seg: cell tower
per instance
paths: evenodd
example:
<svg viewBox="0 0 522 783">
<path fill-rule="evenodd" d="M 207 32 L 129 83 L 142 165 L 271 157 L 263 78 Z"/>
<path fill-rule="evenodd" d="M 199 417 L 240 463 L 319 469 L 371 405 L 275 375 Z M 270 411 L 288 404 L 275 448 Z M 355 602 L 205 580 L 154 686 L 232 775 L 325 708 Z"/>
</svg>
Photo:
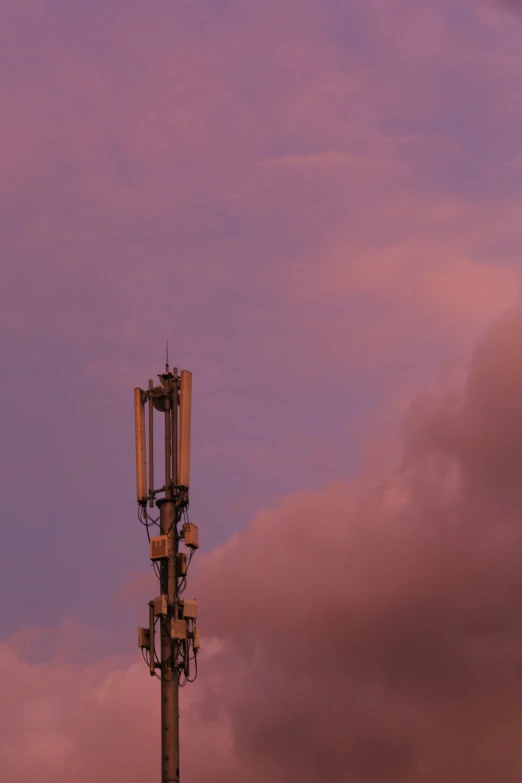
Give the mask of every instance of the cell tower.
<svg viewBox="0 0 522 783">
<path fill-rule="evenodd" d="M 197 526 L 189 521 L 191 397 L 192 374 L 186 370 L 169 372 L 168 353 L 165 372 L 159 375 L 160 384 L 156 387 L 150 379 L 146 391 L 139 388 L 134 389 L 138 518 L 146 528 L 150 549 L 150 558 L 160 584 L 160 594 L 149 603 L 149 626 L 138 630 L 138 643 L 151 675 L 161 680 L 161 731 L 162 783 L 179 783 L 179 688 L 195 680 L 197 673 L 197 656 L 200 644 L 196 600 L 181 598 L 185 590 L 188 569 L 193 555 L 199 544 Z M 154 472 L 154 410 L 164 415 L 165 475 L 164 486 L 155 489 Z M 159 627 L 160 655 L 156 651 L 156 633 Z M 155 505 L 160 511 L 155 519 L 151 510 Z M 145 422 L 146 405 L 148 416 L 147 434 Z M 179 551 L 182 542 L 187 551 Z M 160 534 L 151 536 L 151 530 Z"/>
</svg>

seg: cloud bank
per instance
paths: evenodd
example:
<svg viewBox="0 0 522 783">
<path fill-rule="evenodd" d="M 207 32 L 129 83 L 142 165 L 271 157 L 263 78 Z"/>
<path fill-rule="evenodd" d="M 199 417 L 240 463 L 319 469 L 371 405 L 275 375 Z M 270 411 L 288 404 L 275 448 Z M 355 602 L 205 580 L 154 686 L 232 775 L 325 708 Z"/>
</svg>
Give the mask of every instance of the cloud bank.
<svg viewBox="0 0 522 783">
<path fill-rule="evenodd" d="M 489 331 L 474 352 L 462 390 L 418 398 L 403 417 L 399 459 L 384 471 L 367 466 L 352 483 L 335 482 L 323 491 L 286 496 L 276 507 L 261 512 L 245 531 L 203 558 L 191 588 L 201 601 L 204 650 L 198 683 L 183 691 L 183 776 L 189 782 L 282 783 L 289 780 L 373 783 L 460 781 L 518 783 L 522 770 L 519 735 L 522 728 L 522 522 L 522 311 L 512 311 Z M 61 644 L 58 631 L 57 650 L 38 663 L 27 659 L 27 638 L 12 640 L 0 647 L 3 707 L 0 755 L 6 780 L 32 781 L 36 767 L 42 783 L 112 781 L 116 777 L 137 783 L 158 770 L 158 690 L 136 658 L 78 661 L 57 659 Z"/>
</svg>

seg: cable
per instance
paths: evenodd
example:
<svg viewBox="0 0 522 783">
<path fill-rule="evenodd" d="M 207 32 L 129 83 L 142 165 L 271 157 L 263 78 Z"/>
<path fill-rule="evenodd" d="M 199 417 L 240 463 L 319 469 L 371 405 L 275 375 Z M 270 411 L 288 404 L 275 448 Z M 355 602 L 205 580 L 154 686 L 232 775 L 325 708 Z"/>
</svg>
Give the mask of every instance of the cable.
<svg viewBox="0 0 522 783">
<path fill-rule="evenodd" d="M 148 522 L 143 520 L 140 506 L 138 506 L 138 519 L 143 526 L 145 527 L 149 543 L 150 545 L 150 539 L 149 526 Z"/>
<path fill-rule="evenodd" d="M 178 520 L 176 511 L 175 511 L 173 520 L 168 530 L 168 533 L 169 535 L 172 530 L 172 528 L 176 526 L 179 520 Z M 177 529 L 176 531 L 176 536 L 177 534 Z"/>
<path fill-rule="evenodd" d="M 171 682 L 177 677 L 180 688 L 195 681 L 198 675 L 197 654 L 193 647 L 193 653 L 191 657 L 189 640 L 183 645 L 174 640 L 169 638 L 170 643 L 172 667 L 172 675 L 169 677 L 154 647 L 154 668 L 160 668 L 160 675 L 154 670 L 153 675 L 160 681 Z M 178 542 L 182 539 L 177 528 L 177 523 L 184 522 L 189 525 L 188 504 L 184 504 L 179 513 L 179 505 L 175 510 L 174 517 L 169 529 L 169 534 L 175 526 L 175 535 Z M 159 517 L 154 520 L 140 504 L 137 511 L 138 520 L 145 527 L 149 544 L 151 539 L 149 528 L 154 525 L 160 528 Z M 187 576 L 189 567 L 196 549 L 190 548 L 190 552 L 186 561 L 186 567 L 185 574 L 181 577 L 177 577 L 176 582 L 177 596 L 183 594 L 187 585 Z M 158 620 L 160 623 L 160 635 L 166 633 L 163 616 L 159 616 L 154 619 L 153 633 L 156 634 Z M 162 569 L 155 560 L 151 564 L 160 583 L 160 588 L 163 589 L 162 582 Z M 141 648 L 142 657 L 150 670 L 150 653 L 148 656 L 145 648 Z M 194 662 L 194 676 L 190 677 L 190 662 Z M 187 659 L 189 676 L 185 674 L 185 655 Z"/>
<path fill-rule="evenodd" d="M 192 679 L 188 678 L 187 679 L 188 682 L 193 683 L 197 679 L 198 673 L 197 656 L 194 656 L 193 661 L 194 659 L 194 664 L 195 672 L 194 676 Z"/>
<path fill-rule="evenodd" d="M 137 515 L 139 520 L 141 524 L 145 527 L 149 544 L 151 539 L 150 536 L 149 527 L 153 525 L 158 526 L 157 520 L 153 520 L 147 513 L 141 506 L 138 506 L 138 510 Z M 151 564 L 154 570 L 159 581 L 161 580 L 159 568 L 156 562 L 154 560 Z M 143 513 L 145 516 L 145 521 L 143 518 Z"/>
<path fill-rule="evenodd" d="M 139 521 L 143 525 L 147 528 L 150 526 L 155 525 L 159 528 L 158 517 L 156 520 L 152 519 L 142 507 L 138 504 L 138 511 L 137 513 Z"/>
<path fill-rule="evenodd" d="M 144 510 L 143 514 L 144 513 L 147 520 L 149 520 L 149 524 L 154 525 L 160 527 L 159 521 L 161 517 L 156 517 L 158 518 L 154 519 L 150 516 L 149 515 L 145 509 Z"/>
</svg>

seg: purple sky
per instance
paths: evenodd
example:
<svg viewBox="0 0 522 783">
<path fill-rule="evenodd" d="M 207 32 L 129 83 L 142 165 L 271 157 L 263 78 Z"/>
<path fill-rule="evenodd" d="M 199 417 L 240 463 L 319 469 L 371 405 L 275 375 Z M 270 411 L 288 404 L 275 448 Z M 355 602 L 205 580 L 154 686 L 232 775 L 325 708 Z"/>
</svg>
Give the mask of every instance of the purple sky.
<svg viewBox="0 0 522 783">
<path fill-rule="evenodd" d="M 0 643 L 33 626 L 53 627 L 69 620 L 117 631 L 110 650 L 122 655 L 135 645 L 135 612 L 117 603 L 122 586 L 148 569 L 146 540 L 136 518 L 132 390 L 163 369 L 165 338 L 169 339 L 171 364 L 193 371 L 192 515 L 207 553 L 249 526 L 256 514 L 286 496 L 357 476 L 376 451 L 393 450 L 398 418 L 421 388 L 458 384 L 465 375 L 471 347 L 493 321 L 520 302 L 522 171 L 522 21 L 508 4 L 462 0 L 270 0 L 262 3 L 221 0 L 143 3 L 60 0 L 4 0 L 0 28 L 0 204 L 1 236 L 0 337 L 4 370 L 1 394 L 3 533 L 0 548 L 0 590 L 5 597 Z"/>
<path fill-rule="evenodd" d="M 170 341 L 172 362 L 194 371 L 193 507 L 207 547 L 225 539 L 278 496 L 353 474 L 373 417 L 407 389 L 453 359 L 488 320 L 513 302 L 517 286 L 520 111 L 519 27 L 510 17 L 467 3 L 286 3 L 260 6 L 238 3 L 159 4 L 146 12 L 135 4 L 36 2 L 7 2 L 1 43 L 3 111 L 0 192 L 3 220 L 1 333 L 6 381 L 2 390 L 5 541 L 0 554 L 1 589 L 11 595 L 2 634 L 28 623 L 55 622 L 71 613 L 107 624 L 111 618 L 111 597 L 127 571 L 147 564 L 133 503 L 132 388 L 161 370 L 166 336 Z M 15 553 L 24 552 L 23 576 Z"/>
</svg>

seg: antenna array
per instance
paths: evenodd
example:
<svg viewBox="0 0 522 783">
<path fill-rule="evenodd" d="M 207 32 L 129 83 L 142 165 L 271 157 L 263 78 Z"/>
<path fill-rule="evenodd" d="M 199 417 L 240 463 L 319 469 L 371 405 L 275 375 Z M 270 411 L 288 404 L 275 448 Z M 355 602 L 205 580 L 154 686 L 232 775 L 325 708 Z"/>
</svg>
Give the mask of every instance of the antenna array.
<svg viewBox="0 0 522 783">
<path fill-rule="evenodd" d="M 136 387 L 134 395 L 136 448 L 136 482 L 139 520 L 145 527 L 149 541 L 150 557 L 160 585 L 160 594 L 149 603 L 149 626 L 138 630 L 138 643 L 151 675 L 161 680 L 162 783 L 179 783 L 179 688 L 196 679 L 200 637 L 197 625 L 197 601 L 183 597 L 186 587 L 187 573 L 194 553 L 199 546 L 198 527 L 189 520 L 190 445 L 192 374 L 184 369 L 178 377 L 177 367 L 169 372 L 168 345 L 165 373 L 158 375 L 160 382 L 156 387 L 150 379 L 147 391 Z M 164 484 L 156 489 L 154 475 L 154 411 L 163 414 L 165 443 Z M 154 518 L 151 508 L 159 508 L 159 516 Z M 155 639 L 159 630 L 159 656 Z M 146 429 L 146 407 L 149 423 Z M 186 551 L 180 550 L 181 543 Z"/>
</svg>

